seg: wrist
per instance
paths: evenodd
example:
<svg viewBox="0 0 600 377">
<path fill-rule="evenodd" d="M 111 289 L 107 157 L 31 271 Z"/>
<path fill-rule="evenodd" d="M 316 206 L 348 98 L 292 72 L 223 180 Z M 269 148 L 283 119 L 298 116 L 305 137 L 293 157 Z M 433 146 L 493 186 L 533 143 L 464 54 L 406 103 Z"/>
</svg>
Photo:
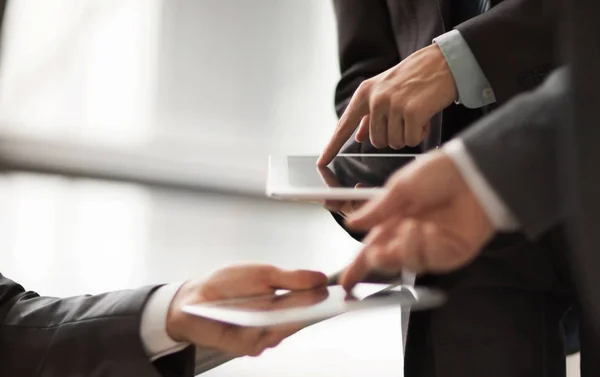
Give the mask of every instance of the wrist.
<svg viewBox="0 0 600 377">
<path fill-rule="evenodd" d="M 459 31 L 455 29 L 436 37 L 433 41 L 442 53 L 451 73 L 457 94 L 454 101 L 470 108 L 479 108 L 495 102 L 495 97 L 491 85 L 487 79 L 475 56 Z"/>
<path fill-rule="evenodd" d="M 445 103 L 450 104 L 458 100 L 459 98 L 459 93 L 457 85 L 451 69 L 440 47 L 437 43 L 434 43 L 427 47 L 429 50 L 432 57 L 436 62 L 435 66 L 436 70 L 432 73 L 439 76 L 441 85 L 441 89 L 439 93 L 445 96 Z"/>
<path fill-rule="evenodd" d="M 162 286 L 152 292 L 147 301 L 141 314 L 140 325 L 140 336 L 145 351 L 149 358 L 152 360 L 177 351 L 183 349 L 186 345 L 171 338 L 167 332 L 167 316 L 175 295 L 182 285 L 182 283 L 172 283 Z"/>
<path fill-rule="evenodd" d="M 198 295 L 194 291 L 194 285 L 190 282 L 186 282 L 180 286 L 180 287 L 173 298 L 169 307 L 166 320 L 166 332 L 170 338 L 177 342 L 186 342 L 190 340 L 186 338 L 186 333 L 185 329 L 190 327 L 187 324 L 190 318 L 188 314 L 183 312 L 181 308 L 186 305 L 192 303 L 191 297 Z M 198 303 L 203 301 L 202 299 L 194 298 L 193 303 Z"/>
</svg>

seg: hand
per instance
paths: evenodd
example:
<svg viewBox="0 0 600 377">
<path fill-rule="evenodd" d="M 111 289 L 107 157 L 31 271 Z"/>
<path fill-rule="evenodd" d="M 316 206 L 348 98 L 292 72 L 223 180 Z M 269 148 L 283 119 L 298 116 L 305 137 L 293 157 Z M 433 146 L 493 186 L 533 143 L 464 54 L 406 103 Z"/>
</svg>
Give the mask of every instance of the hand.
<svg viewBox="0 0 600 377">
<path fill-rule="evenodd" d="M 232 307 L 241 308 L 248 310 L 252 309 L 264 311 L 272 311 L 290 308 L 299 308 L 314 305 L 326 299 L 329 295 L 329 290 L 325 286 L 321 288 L 302 291 L 297 291 L 275 295 L 268 295 L 261 298 L 255 298 L 249 301 L 243 300 L 232 302 L 230 306 Z"/>
<path fill-rule="evenodd" d="M 357 210 L 360 209 L 365 202 L 364 200 L 324 200 L 321 204 L 329 211 L 337 213 L 345 218 Z M 329 187 L 341 187 L 334 173 L 327 167 L 319 166 L 317 169 L 324 183 Z M 360 183 L 355 186 L 355 188 L 362 188 L 367 186 L 361 185 Z"/>
<path fill-rule="evenodd" d="M 306 271 L 284 271 L 271 266 L 255 265 L 229 267 L 217 272 L 204 282 L 187 282 L 182 286 L 173 299 L 167 318 L 167 332 L 173 340 L 189 342 L 201 346 L 215 348 L 234 356 L 258 356 L 267 348 L 274 347 L 287 337 L 300 330 L 301 326 L 270 329 L 240 327 L 206 319 L 184 313 L 181 309 L 185 305 L 259 295 L 272 294 L 278 289 L 293 290 L 301 290 L 312 289 L 326 286 L 327 282 L 326 276 L 318 272 Z"/>
<path fill-rule="evenodd" d="M 364 248 L 341 276 L 340 282 L 348 291 L 367 274 L 372 270 L 378 270 L 390 274 L 399 273 L 404 266 L 415 273 L 428 272 L 443 272 L 462 267 L 476 257 L 484 245 L 490 240 L 494 233 L 493 225 L 469 188 L 451 159 L 441 151 L 436 151 L 421 158 L 395 173 L 386 186 L 387 192 L 371 201 L 347 220 L 347 227 L 357 230 L 371 230 L 364 242 Z"/>
<path fill-rule="evenodd" d="M 362 142 L 370 138 L 371 144 L 378 149 L 389 146 L 394 149 L 400 149 L 406 146 L 415 146 L 422 142 L 428 133 L 430 119 L 457 99 L 457 89 L 451 72 L 441 51 L 437 45 L 433 44 L 416 52 L 394 67 L 362 83 L 355 93 L 340 120 L 333 136 L 318 162 L 318 166 L 325 166 L 330 163 L 358 127 L 355 138 L 357 142 Z"/>
</svg>

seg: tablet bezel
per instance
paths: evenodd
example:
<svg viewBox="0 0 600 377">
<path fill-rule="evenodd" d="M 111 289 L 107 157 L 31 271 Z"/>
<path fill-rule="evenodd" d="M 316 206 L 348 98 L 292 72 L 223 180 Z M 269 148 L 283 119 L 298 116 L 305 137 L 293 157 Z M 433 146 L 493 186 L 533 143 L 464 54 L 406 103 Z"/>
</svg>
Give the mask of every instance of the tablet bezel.
<svg viewBox="0 0 600 377">
<path fill-rule="evenodd" d="M 314 188 L 298 187 L 289 185 L 288 174 L 288 157 L 314 157 L 316 162 L 318 155 L 269 155 L 268 173 L 267 177 L 266 196 L 277 199 L 310 201 L 329 200 L 368 200 L 386 191 L 383 187 L 373 188 L 350 188 L 346 187 L 330 188 Z M 368 158 L 407 157 L 417 158 L 422 155 L 416 154 L 339 154 L 338 157 L 364 157 Z"/>
</svg>

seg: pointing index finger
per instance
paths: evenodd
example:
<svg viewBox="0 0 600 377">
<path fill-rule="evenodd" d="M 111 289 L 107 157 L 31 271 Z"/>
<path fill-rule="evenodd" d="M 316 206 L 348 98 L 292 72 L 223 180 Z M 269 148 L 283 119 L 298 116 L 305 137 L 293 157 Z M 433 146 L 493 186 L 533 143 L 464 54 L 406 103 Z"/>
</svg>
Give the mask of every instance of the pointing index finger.
<svg viewBox="0 0 600 377">
<path fill-rule="evenodd" d="M 342 116 L 334 133 L 326 148 L 325 148 L 317 162 L 317 166 L 327 166 L 339 152 L 346 142 L 352 135 L 358 126 L 363 116 L 368 115 L 369 110 L 368 106 L 368 102 L 361 99 L 355 96 L 351 101 L 346 110 Z"/>
<path fill-rule="evenodd" d="M 317 169 L 324 183 L 329 187 L 333 188 L 340 187 L 340 185 L 335 175 L 331 170 L 331 169 L 326 166 L 318 166 Z"/>
</svg>

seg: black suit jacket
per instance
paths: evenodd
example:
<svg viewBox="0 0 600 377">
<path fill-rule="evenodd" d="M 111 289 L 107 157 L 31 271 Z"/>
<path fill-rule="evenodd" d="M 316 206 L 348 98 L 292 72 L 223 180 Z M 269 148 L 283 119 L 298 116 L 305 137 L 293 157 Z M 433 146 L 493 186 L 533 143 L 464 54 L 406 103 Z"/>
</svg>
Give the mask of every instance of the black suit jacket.
<svg viewBox="0 0 600 377">
<path fill-rule="evenodd" d="M 452 0 L 333 0 L 337 23 L 339 56 L 341 77 L 335 92 L 335 105 L 337 113 L 340 117 L 361 82 L 394 66 L 414 52 L 431 44 L 432 39 L 450 29 L 453 24 Z M 495 91 L 498 106 L 504 104 L 509 98 L 533 88 L 542 82 L 551 70 L 561 64 L 555 42 L 559 29 L 558 22 L 560 10 L 557 2 L 541 0 L 493 0 L 491 11 L 455 26 L 463 36 Z M 405 147 L 400 153 L 418 153 L 452 138 L 490 110 L 470 109 L 453 104 L 432 119 L 432 133 L 427 142 L 416 148 Z M 357 143 L 351 138 L 343 149 L 344 153 L 399 153 L 389 148 L 378 150 L 368 142 Z M 364 234 L 350 233 L 354 238 L 361 240 Z M 343 226 L 343 219 L 334 213 L 335 220 Z"/>
<path fill-rule="evenodd" d="M 600 4 L 594 0 L 563 1 L 563 19 L 569 21 L 556 42 L 562 41 L 571 69 L 568 76 L 563 72 L 563 78 L 549 82 L 535 92 L 522 97 L 498 113 L 496 118 L 488 118 L 463 136 L 470 151 L 488 180 L 511 208 L 521 223 L 534 235 L 549 225 L 549 221 L 559 221 L 567 226 L 571 246 L 565 256 L 571 270 L 578 300 L 581 328 L 582 348 L 581 375 L 597 375 L 600 370 L 600 303 L 600 178 L 598 141 L 600 137 L 597 112 L 600 107 L 600 97 L 597 93 L 600 83 L 600 25 L 596 17 L 600 11 Z M 491 146 L 497 144 L 499 139 L 504 139 L 504 145 L 511 144 L 515 153 L 521 156 L 500 164 L 500 148 L 493 152 Z M 497 179 L 501 174 L 519 187 L 516 191 Z M 528 138 L 534 140 L 535 148 L 523 141 Z"/>
<path fill-rule="evenodd" d="M 597 113 L 600 108 L 600 97 L 597 92 L 600 85 L 600 75 L 597 70 L 600 65 L 600 24 L 597 17 L 600 11 L 600 4 L 593 0 L 571 0 L 567 2 L 572 19 L 571 28 L 566 39 L 566 49 L 571 61 L 573 72 L 573 117 L 571 127 L 564 127 L 562 137 L 564 141 L 562 159 L 563 194 L 567 210 L 571 235 L 571 241 L 574 245 L 572 261 L 584 313 L 583 320 L 591 323 L 596 332 L 591 335 L 596 341 L 597 349 L 600 349 L 600 277 L 598 273 L 600 267 L 600 173 L 600 150 L 597 145 L 600 138 L 600 130 Z M 586 368 L 596 368 L 594 373 L 598 373 L 600 365 L 590 365 L 582 360 L 582 371 Z"/>
<path fill-rule="evenodd" d="M 34 292 L 25 291 L 21 286 L 0 274 L 0 376 L 14 377 L 41 376 L 53 377 L 84 376 L 150 376 L 181 377 L 194 375 L 194 351 L 193 347 L 151 363 L 145 353 L 140 336 L 140 320 L 142 311 L 148 297 L 158 287 L 149 287 L 137 290 L 115 292 L 93 296 L 82 296 L 63 299 L 39 296 Z"/>
<path fill-rule="evenodd" d="M 454 25 L 452 14 L 454 0 L 333 0 L 337 22 L 338 42 L 341 77 L 335 92 L 335 104 L 337 113 L 340 117 L 353 94 L 361 82 L 394 66 L 414 52 L 431 44 L 433 38 L 451 29 Z M 493 0 L 491 11 L 456 26 L 468 44 L 493 88 L 499 105 L 521 92 L 531 89 L 541 83 L 550 71 L 560 65 L 554 41 L 557 31 L 558 10 L 553 2 L 542 0 Z M 451 138 L 487 112 L 480 110 L 471 110 L 452 104 L 443 114 L 443 129 L 441 113 L 432 120 L 432 133 L 423 148 L 428 149 Z M 367 142 L 353 147 L 365 153 L 380 153 Z M 405 148 L 404 152 L 417 152 L 421 149 Z M 384 153 L 395 153 L 390 149 L 385 149 Z"/>
<path fill-rule="evenodd" d="M 433 39 L 451 28 L 452 0 L 333 0 L 337 22 L 341 77 L 335 92 L 336 112 L 341 116 L 354 92 L 362 81 L 389 69 L 414 52 L 431 44 Z M 457 25 L 493 88 L 498 101 L 496 105 L 501 105 L 511 97 L 535 87 L 543 81 L 552 68 L 558 67 L 561 63 L 555 41 L 559 28 L 559 9 L 555 2 L 542 0 L 505 0 L 492 2 L 493 8 L 485 14 Z M 548 244 L 529 242 L 522 234 L 509 234 L 496 237 L 473 267 L 456 274 L 456 285 L 527 286 L 539 289 L 550 289 L 554 282 L 552 267 L 544 264 Z M 419 153 L 423 149 L 429 149 L 439 136 L 443 142 L 457 135 L 488 112 L 480 109 L 473 110 L 453 104 L 432 120 L 432 130 L 443 125 L 443 130 L 418 148 L 404 148 L 399 153 Z M 398 153 L 389 148 L 378 150 L 368 142 L 360 144 L 351 139 L 344 148 L 343 152 L 360 153 Z M 344 227 L 343 218 L 333 213 L 337 222 Z M 357 241 L 363 238 L 363 234 L 350 232 Z"/>
</svg>

